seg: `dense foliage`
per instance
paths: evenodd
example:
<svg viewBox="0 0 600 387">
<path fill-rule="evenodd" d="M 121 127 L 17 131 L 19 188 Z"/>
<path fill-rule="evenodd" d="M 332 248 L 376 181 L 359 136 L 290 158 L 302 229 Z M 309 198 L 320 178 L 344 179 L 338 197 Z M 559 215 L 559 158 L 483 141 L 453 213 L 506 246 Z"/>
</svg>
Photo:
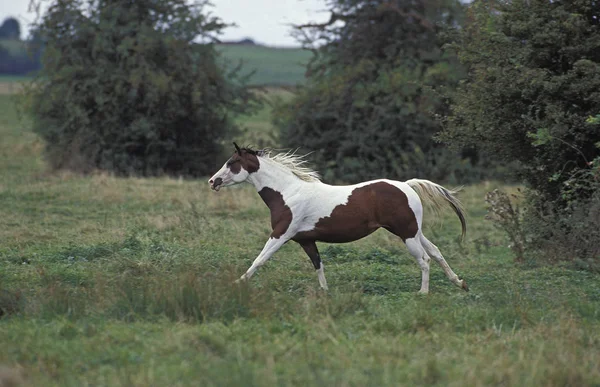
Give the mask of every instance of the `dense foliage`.
<svg viewBox="0 0 600 387">
<path fill-rule="evenodd" d="M 96 169 L 108 170 L 119 174 L 155 175 L 164 173 L 180 175 L 204 175 L 213 170 L 222 153 L 221 142 L 236 130 L 230 117 L 253 106 L 254 99 L 244 86 L 237 67 L 226 73 L 212 42 L 226 25 L 206 11 L 207 1 L 190 5 L 184 0 L 153 1 L 97 0 L 61 0 L 52 4 L 37 27 L 46 44 L 42 72 L 28 91 L 29 107 L 34 119 L 34 129 L 47 142 L 47 155 L 52 166 L 86 172 Z"/>
<path fill-rule="evenodd" d="M 307 70 L 308 83 L 290 103 L 278 108 L 275 124 L 281 128 L 283 145 L 313 151 L 319 168 L 327 177 L 350 181 L 383 176 L 399 178 L 424 177 L 437 180 L 465 179 L 472 171 L 453 154 L 431 139 L 440 128 L 435 114 L 442 114 L 447 110 L 446 100 L 440 96 L 440 91 L 454 86 L 462 75 L 453 57 L 445 55 L 441 49 L 440 29 L 455 23 L 460 12 L 459 3 L 447 0 L 427 1 L 389 1 L 335 0 L 328 2 L 332 19 L 327 23 L 298 26 L 304 45 L 312 48 L 315 55 Z"/>
<path fill-rule="evenodd" d="M 458 147 L 473 146 L 500 159 L 519 162 L 519 174 L 533 190 L 529 196 L 529 231 L 538 246 L 553 246 L 548 250 L 557 251 L 555 244 L 559 235 L 566 236 L 564 248 L 557 252 L 565 257 L 576 256 L 600 257 L 600 235 L 588 230 L 597 230 L 600 225 L 600 136 L 600 15 L 600 2 L 593 0 L 559 1 L 537 0 L 516 0 L 500 2 L 475 1 L 470 8 L 468 25 L 460 33 L 461 39 L 456 45 L 460 59 L 468 67 L 469 79 L 459 88 L 443 139 Z"/>
</svg>

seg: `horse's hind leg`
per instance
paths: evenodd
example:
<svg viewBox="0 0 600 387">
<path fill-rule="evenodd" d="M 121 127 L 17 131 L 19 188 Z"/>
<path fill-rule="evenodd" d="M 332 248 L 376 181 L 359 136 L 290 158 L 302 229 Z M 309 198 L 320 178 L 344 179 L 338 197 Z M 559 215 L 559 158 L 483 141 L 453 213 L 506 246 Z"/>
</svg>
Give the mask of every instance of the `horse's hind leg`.
<svg viewBox="0 0 600 387">
<path fill-rule="evenodd" d="M 409 238 L 404 241 L 410 253 L 417 261 L 421 269 L 422 273 L 422 277 L 421 288 L 418 292 L 422 294 L 427 294 L 429 291 L 429 276 L 430 258 L 421 242 L 419 238 L 419 234 L 413 238 Z"/>
<path fill-rule="evenodd" d="M 323 264 L 321 259 L 315 241 L 305 241 L 303 242 L 298 242 L 307 254 L 311 260 L 314 266 L 318 276 L 319 283 L 322 289 L 328 290 L 328 287 L 324 272 Z"/>
<path fill-rule="evenodd" d="M 446 261 L 437 247 L 431 242 L 421 233 L 420 236 L 421 243 L 429 255 L 435 259 L 437 263 L 441 266 L 444 271 L 449 280 L 466 291 L 470 290 L 469 289 L 466 281 L 462 280 L 455 274 Z"/>
</svg>

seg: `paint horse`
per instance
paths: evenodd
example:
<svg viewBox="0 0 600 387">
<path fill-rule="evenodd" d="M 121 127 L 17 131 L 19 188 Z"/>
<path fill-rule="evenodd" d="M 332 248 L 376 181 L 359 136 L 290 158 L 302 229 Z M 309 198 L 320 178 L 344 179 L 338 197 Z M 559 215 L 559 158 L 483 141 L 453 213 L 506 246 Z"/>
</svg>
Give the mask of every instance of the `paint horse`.
<svg viewBox="0 0 600 387">
<path fill-rule="evenodd" d="M 364 182 L 355 185 L 339 186 L 324 184 L 316 172 L 304 166 L 304 159 L 291 153 L 273 154 L 266 150 L 255 150 L 240 147 L 234 143 L 236 149 L 233 155 L 209 181 L 210 187 L 216 191 L 223 187 L 245 182 L 253 184 L 270 211 L 272 232 L 263 249 L 240 280 L 247 280 L 284 244 L 290 240 L 297 242 L 310 258 L 317 272 L 320 285 L 324 290 L 328 288 L 316 242 L 339 243 L 351 242 L 363 238 L 379 228 L 384 228 L 402 239 L 413 257 L 417 260 L 422 272 L 420 293 L 429 293 L 429 269 L 431 257 L 440 265 L 451 282 L 468 292 L 468 285 L 454 273 L 436 246 L 422 234 L 423 201 L 427 201 L 435 211 L 447 204 L 454 210 L 461 222 L 463 238 L 466 231 L 466 222 L 460 202 L 454 197 L 455 192 L 427 180 L 413 179 L 403 182 L 383 179 Z"/>
</svg>

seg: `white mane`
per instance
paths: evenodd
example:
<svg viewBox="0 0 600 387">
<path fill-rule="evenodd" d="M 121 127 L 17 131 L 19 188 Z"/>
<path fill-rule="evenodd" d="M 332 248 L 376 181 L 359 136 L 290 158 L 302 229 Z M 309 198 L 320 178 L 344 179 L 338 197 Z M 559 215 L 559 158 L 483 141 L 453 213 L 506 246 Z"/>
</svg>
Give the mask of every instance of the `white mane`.
<svg viewBox="0 0 600 387">
<path fill-rule="evenodd" d="M 320 181 L 320 176 L 318 172 L 306 166 L 307 161 L 305 159 L 306 155 L 297 155 L 292 151 L 281 153 L 272 154 L 271 150 L 264 150 L 259 157 L 270 161 L 288 170 L 300 179 L 307 182 L 313 182 Z"/>
</svg>

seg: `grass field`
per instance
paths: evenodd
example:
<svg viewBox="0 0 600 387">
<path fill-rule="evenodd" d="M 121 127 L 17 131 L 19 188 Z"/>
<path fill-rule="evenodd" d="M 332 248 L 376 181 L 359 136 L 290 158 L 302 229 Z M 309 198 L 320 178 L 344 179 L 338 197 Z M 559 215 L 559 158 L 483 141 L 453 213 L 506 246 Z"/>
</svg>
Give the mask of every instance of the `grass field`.
<svg viewBox="0 0 600 387">
<path fill-rule="evenodd" d="M 0 47 L 8 51 L 12 55 L 27 55 L 27 46 L 24 42 L 19 40 L 5 39 L 0 39 Z"/>
<path fill-rule="evenodd" d="M 292 243 L 285 246 L 245 286 L 231 284 L 256 257 L 269 234 L 268 211 L 251 187 L 235 187 L 211 193 L 204 179 L 189 182 L 175 179 L 122 179 L 103 174 L 83 177 L 67 173 L 47 173 L 41 158 L 42 143 L 17 118 L 8 96 L 2 95 L 0 99 L 0 304 L 0 386 L 12 381 L 34 386 L 72 386 L 95 385 L 126 386 L 263 386 L 267 385 L 388 386 L 436 385 L 441 386 L 599 386 L 600 378 L 600 282 L 597 275 L 564 267 L 515 266 L 503 235 L 484 219 L 483 195 L 498 185 L 488 182 L 466 188 L 461 196 L 468 210 L 469 233 L 465 244 L 458 244 L 459 222 L 449 214 L 441 223 L 427 227 L 427 234 L 440 248 L 455 271 L 469 282 L 471 293 L 464 293 L 449 282 L 438 266 L 432 266 L 430 296 L 419 296 L 420 271 L 398 239 L 383 231 L 349 245 L 320 245 L 331 292 L 321 293 L 312 265 L 299 247 Z M 251 121 L 253 130 L 261 131 L 260 122 L 269 112 L 263 112 Z"/>
<path fill-rule="evenodd" d="M 0 74 L 0 83 L 5 83 L 18 82 L 25 81 L 30 79 L 30 77 L 24 76 L 20 76 L 8 75 Z"/>
<path fill-rule="evenodd" d="M 304 82 L 305 65 L 307 64 L 311 56 L 311 52 L 297 48 L 278 48 L 261 46 L 237 45 L 220 45 L 216 48 L 221 52 L 223 57 L 230 65 L 234 66 L 241 62 L 243 65 L 242 75 L 255 71 L 249 82 L 251 85 L 272 86 L 280 86 L 285 85 L 292 86 Z M 24 50 L 22 42 L 8 41 L 0 41 L 0 45 L 8 49 L 15 54 L 20 53 Z M 0 75 L 0 83 L 26 79 L 26 77 L 16 77 Z"/>
<path fill-rule="evenodd" d="M 218 49 L 229 62 L 236 64 L 242 61 L 244 68 L 244 72 L 255 71 L 250 83 L 254 85 L 268 85 L 272 86 L 293 85 L 304 82 L 305 67 L 311 57 L 311 52 L 297 48 L 278 48 L 262 46 L 242 45 L 219 45 Z"/>
</svg>

